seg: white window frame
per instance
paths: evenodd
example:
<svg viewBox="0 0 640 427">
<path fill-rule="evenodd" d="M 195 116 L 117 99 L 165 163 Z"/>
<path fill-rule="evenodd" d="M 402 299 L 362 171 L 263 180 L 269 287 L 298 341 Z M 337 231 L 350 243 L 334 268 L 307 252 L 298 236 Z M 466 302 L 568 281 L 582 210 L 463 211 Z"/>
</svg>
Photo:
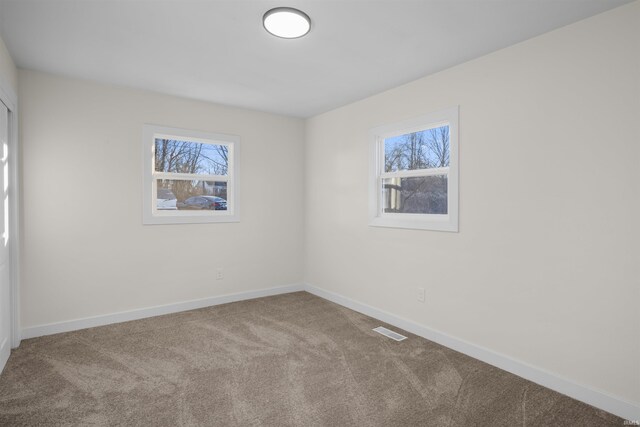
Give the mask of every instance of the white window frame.
<svg viewBox="0 0 640 427">
<path fill-rule="evenodd" d="M 238 188 L 240 140 L 239 136 L 205 132 L 199 131 L 145 124 L 143 128 L 143 169 L 144 173 L 143 184 L 143 224 L 170 224 L 238 222 L 239 218 Z M 176 139 L 190 142 L 220 145 L 225 145 L 229 147 L 228 175 L 187 174 L 181 173 L 159 172 L 155 171 L 155 138 Z M 189 179 L 207 181 L 227 182 L 227 211 L 218 210 L 197 211 L 163 210 L 157 210 L 157 179 Z"/>
<path fill-rule="evenodd" d="M 369 226 L 458 232 L 458 191 L 459 181 L 458 163 L 459 135 L 458 129 L 459 115 L 459 108 L 456 106 L 400 122 L 376 127 L 370 131 L 369 206 Z M 444 125 L 449 125 L 450 160 L 448 168 L 439 168 L 390 172 L 384 172 L 384 140 L 388 138 L 435 128 Z M 395 177 L 417 177 L 439 175 L 448 175 L 447 204 L 447 214 L 423 214 L 387 213 L 383 211 L 383 179 Z"/>
</svg>

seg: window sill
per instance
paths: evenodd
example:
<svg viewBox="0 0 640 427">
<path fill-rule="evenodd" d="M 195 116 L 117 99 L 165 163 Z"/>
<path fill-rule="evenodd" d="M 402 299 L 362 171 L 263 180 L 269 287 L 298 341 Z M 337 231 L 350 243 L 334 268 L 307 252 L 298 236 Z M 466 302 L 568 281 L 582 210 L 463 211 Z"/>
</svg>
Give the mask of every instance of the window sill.
<svg viewBox="0 0 640 427">
<path fill-rule="evenodd" d="M 403 216 L 402 218 L 395 216 L 374 217 L 370 220 L 369 225 L 375 227 L 396 228 L 454 232 L 458 233 L 458 225 L 456 221 L 448 215 L 431 215 L 427 218 L 423 215 L 399 214 Z M 411 217 L 406 217 L 406 215 L 411 215 Z"/>
<path fill-rule="evenodd" d="M 240 220 L 238 215 L 226 214 L 213 214 L 210 212 L 196 212 L 187 214 L 157 213 L 154 215 L 145 215 L 143 219 L 143 225 L 168 224 L 194 224 L 217 223 L 230 223 L 239 222 Z"/>
</svg>

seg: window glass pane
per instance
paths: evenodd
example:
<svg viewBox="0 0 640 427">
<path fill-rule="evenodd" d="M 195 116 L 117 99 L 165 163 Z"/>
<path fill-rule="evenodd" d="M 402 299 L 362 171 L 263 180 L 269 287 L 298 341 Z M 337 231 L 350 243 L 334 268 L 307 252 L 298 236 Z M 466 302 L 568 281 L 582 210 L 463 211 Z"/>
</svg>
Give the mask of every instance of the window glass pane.
<svg viewBox="0 0 640 427">
<path fill-rule="evenodd" d="M 212 210 L 227 210 L 227 182 L 192 180 L 160 180 L 156 180 L 157 190 L 156 208 L 159 210 L 201 210 L 205 209 Z"/>
<path fill-rule="evenodd" d="M 170 139 L 161 139 L 157 138 L 155 141 L 155 171 L 160 172 L 188 173 L 195 174 L 227 175 L 228 171 L 228 151 L 229 147 L 226 145 L 218 145 Z"/>
<path fill-rule="evenodd" d="M 384 140 L 384 168 L 385 172 L 393 172 L 403 170 L 410 170 L 436 168 L 449 166 L 450 147 L 449 146 L 449 125 L 440 127 L 393 137 Z"/>
<path fill-rule="evenodd" d="M 447 175 L 436 175 L 434 176 L 399 178 L 388 178 L 383 180 L 383 212 L 388 213 L 407 213 L 430 214 L 448 214 L 447 197 Z"/>
</svg>

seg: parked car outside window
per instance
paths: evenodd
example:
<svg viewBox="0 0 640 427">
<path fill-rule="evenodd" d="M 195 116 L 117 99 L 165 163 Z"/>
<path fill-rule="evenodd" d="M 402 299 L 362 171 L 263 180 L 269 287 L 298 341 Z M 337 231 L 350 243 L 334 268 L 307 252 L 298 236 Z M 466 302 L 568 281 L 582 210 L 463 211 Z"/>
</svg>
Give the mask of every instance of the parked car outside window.
<svg viewBox="0 0 640 427">
<path fill-rule="evenodd" d="M 227 210 L 227 201 L 221 197 L 211 196 L 195 196 L 187 199 L 183 202 L 179 202 L 176 206 L 180 209 L 191 209 L 195 210 L 197 209 L 220 210 Z"/>
</svg>

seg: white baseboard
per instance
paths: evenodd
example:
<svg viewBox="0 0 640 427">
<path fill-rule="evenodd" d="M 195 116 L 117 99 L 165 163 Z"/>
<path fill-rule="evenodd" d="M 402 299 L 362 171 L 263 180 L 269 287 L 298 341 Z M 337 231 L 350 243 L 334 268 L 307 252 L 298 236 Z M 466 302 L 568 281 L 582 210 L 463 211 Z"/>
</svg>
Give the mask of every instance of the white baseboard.
<svg viewBox="0 0 640 427">
<path fill-rule="evenodd" d="M 621 417 L 627 420 L 640 420 L 640 407 L 624 400 L 595 389 L 579 384 L 555 374 L 504 355 L 426 327 L 417 323 L 329 291 L 306 284 L 304 290 L 317 296 L 402 329 L 472 357 L 568 396 Z"/>
<path fill-rule="evenodd" d="M 302 284 L 291 285 L 271 288 L 206 298 L 128 311 L 48 324 L 24 328 L 21 332 L 21 340 L 59 333 L 66 332 L 145 318 L 190 310 L 245 300 L 305 290 Z"/>
</svg>

